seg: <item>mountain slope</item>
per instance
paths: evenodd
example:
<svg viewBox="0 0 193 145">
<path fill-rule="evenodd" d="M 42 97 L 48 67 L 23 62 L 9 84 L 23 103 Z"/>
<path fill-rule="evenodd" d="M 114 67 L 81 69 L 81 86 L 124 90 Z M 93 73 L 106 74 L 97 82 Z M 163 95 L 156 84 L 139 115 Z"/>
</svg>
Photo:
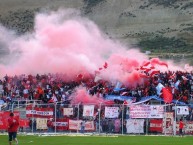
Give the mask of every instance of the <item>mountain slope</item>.
<svg viewBox="0 0 193 145">
<path fill-rule="evenodd" d="M 49 9 L 56 10 L 59 8 L 72 8 L 79 9 L 85 17 L 87 17 L 92 20 L 107 34 L 113 39 L 118 39 L 123 43 L 127 45 L 131 45 L 135 47 L 140 47 L 144 51 L 148 50 L 152 52 L 153 55 L 157 55 L 161 57 L 167 57 L 165 54 L 171 53 L 172 56 L 177 53 L 192 58 L 191 50 L 192 52 L 193 40 L 192 38 L 193 34 L 193 4 L 192 0 L 64 0 L 66 1 L 60 0 L 32 0 L 1 0 L 0 11 L 0 23 L 6 27 L 12 29 L 16 30 L 18 34 L 22 34 L 33 30 L 34 14 L 37 12 L 42 11 L 42 9 Z M 1 51 L 2 53 L 7 51 Z M 1 41 L 0 44 L 1 47 Z"/>
</svg>

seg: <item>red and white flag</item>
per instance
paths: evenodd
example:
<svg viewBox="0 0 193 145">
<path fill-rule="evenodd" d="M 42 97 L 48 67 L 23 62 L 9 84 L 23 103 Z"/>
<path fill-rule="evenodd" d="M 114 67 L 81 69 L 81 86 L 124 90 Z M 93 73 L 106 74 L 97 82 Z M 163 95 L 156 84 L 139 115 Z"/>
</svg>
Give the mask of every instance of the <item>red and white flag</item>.
<svg viewBox="0 0 193 145">
<path fill-rule="evenodd" d="M 52 97 L 48 102 L 49 103 L 54 103 L 58 101 L 57 97 L 54 95 Z"/>
<path fill-rule="evenodd" d="M 163 96 L 164 102 L 167 103 L 171 103 L 173 99 L 173 97 L 172 93 L 169 89 L 165 87 L 166 88 L 162 88 Z"/>
</svg>

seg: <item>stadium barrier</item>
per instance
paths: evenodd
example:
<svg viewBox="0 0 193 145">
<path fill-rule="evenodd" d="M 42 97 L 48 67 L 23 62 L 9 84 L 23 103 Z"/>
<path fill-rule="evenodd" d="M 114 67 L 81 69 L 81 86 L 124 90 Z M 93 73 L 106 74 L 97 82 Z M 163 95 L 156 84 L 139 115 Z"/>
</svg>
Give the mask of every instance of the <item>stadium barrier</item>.
<svg viewBox="0 0 193 145">
<path fill-rule="evenodd" d="M 42 104 L 38 101 L 34 100 L 35 101 L 24 101 L 26 102 L 19 101 L 12 103 L 8 110 L 0 112 L 0 132 L 5 133 L 7 129 L 7 120 L 10 111 L 14 112 L 16 117 L 20 118 L 20 122 L 19 133 L 33 133 L 37 134 L 48 133 L 80 133 L 84 134 L 88 133 L 101 134 L 119 134 L 124 135 L 128 134 L 149 135 L 178 135 L 178 123 L 180 118 L 184 118 L 183 119 L 185 123 L 184 134 L 193 134 L 193 120 L 190 120 L 192 113 L 187 106 L 181 106 L 174 104 L 166 104 L 150 105 L 144 104 L 132 105 L 117 104 L 113 105 L 97 104 L 65 104 L 58 102 L 59 103 Z"/>
</svg>

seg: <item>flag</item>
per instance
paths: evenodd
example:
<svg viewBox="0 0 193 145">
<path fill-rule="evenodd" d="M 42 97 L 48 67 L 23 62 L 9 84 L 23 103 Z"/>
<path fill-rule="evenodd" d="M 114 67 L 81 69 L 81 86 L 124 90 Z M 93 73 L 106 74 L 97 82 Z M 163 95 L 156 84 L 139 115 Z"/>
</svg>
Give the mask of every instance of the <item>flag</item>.
<svg viewBox="0 0 193 145">
<path fill-rule="evenodd" d="M 178 80 L 174 85 L 175 89 L 179 90 L 178 89 L 178 87 L 180 83 L 180 80 Z"/>
<path fill-rule="evenodd" d="M 120 93 L 120 96 L 123 96 L 128 94 L 128 92 L 124 92 Z"/>
<path fill-rule="evenodd" d="M 157 94 L 160 95 L 161 93 L 163 87 L 164 89 L 164 86 L 160 83 L 156 86 Z"/>
<path fill-rule="evenodd" d="M 176 73 L 174 73 L 168 78 L 173 79 L 177 78 L 176 77 Z"/>
<path fill-rule="evenodd" d="M 168 88 L 162 88 L 163 94 L 163 98 L 165 103 L 171 103 L 173 98 L 173 96 L 171 92 Z"/>
<path fill-rule="evenodd" d="M 143 66 L 148 66 L 150 63 L 150 61 L 146 61 L 148 62 L 143 62 Z"/>
<path fill-rule="evenodd" d="M 151 61 L 151 63 L 153 66 L 158 65 L 163 65 L 167 67 L 168 69 L 168 64 L 165 62 L 161 61 L 157 58 L 152 58 Z"/>
<path fill-rule="evenodd" d="M 114 86 L 114 91 L 120 91 L 125 89 L 126 88 L 121 88 L 122 84 L 122 83 L 118 81 L 115 87 Z"/>
<path fill-rule="evenodd" d="M 107 62 L 106 61 L 105 64 L 102 66 L 106 69 L 108 66 Z"/>
<path fill-rule="evenodd" d="M 184 76 L 182 76 L 182 78 L 185 82 L 186 81 L 188 80 L 189 79 Z"/>
<path fill-rule="evenodd" d="M 48 102 L 49 103 L 54 103 L 58 101 L 56 96 L 54 94 L 52 97 Z"/>
</svg>

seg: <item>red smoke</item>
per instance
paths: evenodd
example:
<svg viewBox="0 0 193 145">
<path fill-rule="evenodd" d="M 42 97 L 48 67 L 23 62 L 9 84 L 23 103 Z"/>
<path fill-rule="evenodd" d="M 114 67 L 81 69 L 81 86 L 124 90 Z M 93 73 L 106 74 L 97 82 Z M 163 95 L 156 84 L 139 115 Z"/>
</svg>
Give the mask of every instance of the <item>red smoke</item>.
<svg viewBox="0 0 193 145">
<path fill-rule="evenodd" d="M 168 67 L 168 64 L 167 63 L 162 61 L 157 58 L 153 58 L 152 60 L 151 58 L 151 62 L 152 66 L 159 65 L 163 65 L 167 67 Z"/>
<path fill-rule="evenodd" d="M 80 104 L 78 103 L 85 104 L 93 104 L 97 105 L 102 104 L 112 104 L 115 102 L 111 101 L 107 101 L 105 100 L 101 97 L 97 97 L 96 95 L 92 96 L 91 96 L 88 94 L 86 89 L 81 87 L 79 87 L 79 89 L 78 87 L 73 95 L 72 93 L 70 100 L 71 98 L 71 104 Z"/>
<path fill-rule="evenodd" d="M 139 71 L 135 70 L 141 66 L 142 66 L 143 62 L 148 62 L 148 56 L 135 49 L 128 49 L 119 43 L 112 40 L 102 33 L 98 27 L 91 21 L 85 18 L 82 18 L 76 11 L 68 10 L 60 11 L 47 13 L 37 14 L 35 20 L 34 33 L 16 37 L 4 28 L 0 27 L 0 37 L 9 49 L 12 54 L 11 59 L 7 60 L 6 65 L 0 63 L 1 77 L 7 75 L 31 74 L 34 75 L 38 74 L 57 73 L 63 73 L 65 77 L 63 78 L 65 81 L 69 81 L 77 79 L 77 76 L 81 74 L 81 78 L 89 76 L 89 74 L 93 74 L 101 68 L 102 68 L 97 74 L 100 78 L 116 83 L 118 80 L 127 86 L 135 86 L 143 83 L 143 79 L 147 77 Z M 101 102 L 100 98 L 90 97 L 84 89 L 77 89 L 76 95 L 74 95 L 73 103 L 81 102 L 88 103 L 97 103 Z M 168 66 L 168 64 L 158 59 L 153 59 L 150 61 L 153 66 L 160 65 Z M 15 52 L 19 52 L 16 56 Z"/>
</svg>

